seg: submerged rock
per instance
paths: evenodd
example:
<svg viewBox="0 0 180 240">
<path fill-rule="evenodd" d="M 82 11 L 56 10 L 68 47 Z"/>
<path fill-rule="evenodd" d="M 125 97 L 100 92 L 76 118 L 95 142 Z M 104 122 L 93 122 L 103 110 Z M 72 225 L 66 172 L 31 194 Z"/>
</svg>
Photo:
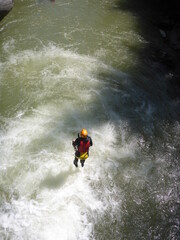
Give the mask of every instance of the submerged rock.
<svg viewBox="0 0 180 240">
<path fill-rule="evenodd" d="M 12 10 L 14 4 L 14 0 L 0 0 L 0 22 L 9 12 L 10 10 L 11 12 L 11 8 Z"/>
</svg>

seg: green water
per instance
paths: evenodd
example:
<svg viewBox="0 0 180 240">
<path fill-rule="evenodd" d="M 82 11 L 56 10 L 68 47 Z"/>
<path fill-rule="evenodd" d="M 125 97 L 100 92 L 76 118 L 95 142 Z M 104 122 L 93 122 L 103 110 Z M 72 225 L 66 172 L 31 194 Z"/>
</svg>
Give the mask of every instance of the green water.
<svg viewBox="0 0 180 240">
<path fill-rule="evenodd" d="M 159 64 L 151 61 L 148 54 L 150 41 L 156 38 L 156 32 L 152 31 L 148 39 L 148 33 L 143 32 L 139 16 L 117 7 L 117 1 L 111 0 L 87 1 L 63 1 L 57 0 L 53 3 L 48 1 L 16 1 L 13 9 L 0 25 L 0 167 L 0 239 L 37 239 L 41 240 L 58 239 L 67 240 L 104 239 L 179 239 L 179 136 L 180 130 L 178 101 L 170 99 L 167 93 L 167 84 L 164 76 L 165 69 Z M 83 127 L 87 128 L 94 144 L 90 151 L 90 157 L 86 160 L 85 167 L 76 169 L 73 165 L 74 153 L 71 142 Z"/>
</svg>

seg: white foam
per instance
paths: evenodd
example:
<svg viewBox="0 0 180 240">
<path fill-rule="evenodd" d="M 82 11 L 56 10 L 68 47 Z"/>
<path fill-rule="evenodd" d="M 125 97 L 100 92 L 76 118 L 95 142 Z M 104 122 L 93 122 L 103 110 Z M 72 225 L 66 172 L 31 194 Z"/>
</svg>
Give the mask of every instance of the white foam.
<svg viewBox="0 0 180 240">
<path fill-rule="evenodd" d="M 94 221 L 102 215 L 110 205 L 114 213 L 120 206 L 120 200 L 116 201 L 108 190 L 103 193 L 103 199 L 98 199 L 89 184 L 93 181 L 103 181 L 103 174 L 109 172 L 110 179 L 118 166 L 115 159 L 119 160 L 115 146 L 118 133 L 115 129 L 115 125 L 112 123 L 105 124 L 98 129 L 94 128 L 89 130 L 92 136 L 95 144 L 91 151 L 90 157 L 87 161 L 84 169 L 76 170 L 72 165 L 73 157 L 70 140 L 63 150 L 54 149 L 53 147 L 32 152 L 28 148 L 32 141 L 41 136 L 50 122 L 51 110 L 42 111 L 42 110 L 35 111 L 33 115 L 22 119 L 16 118 L 16 121 L 12 123 L 11 128 L 6 134 L 6 140 L 3 147 L 11 145 L 12 150 L 11 154 L 16 157 L 19 162 L 10 161 L 10 159 L 6 159 L 7 170 L 9 164 L 14 168 L 18 168 L 18 164 L 22 165 L 19 167 L 20 174 L 13 176 L 13 183 L 9 182 L 16 190 L 20 197 L 16 199 L 12 198 L 10 202 L 2 205 L 0 221 L 3 229 L 9 233 L 11 232 L 13 238 L 21 239 L 21 237 L 32 239 L 56 239 L 58 235 L 62 240 L 71 239 L 89 239 L 89 235 L 93 230 L 93 222 L 88 221 L 91 219 Z M 15 147 L 18 142 L 22 148 L 18 151 L 24 156 L 19 157 L 15 155 L 13 147 Z M 101 150 L 96 148 L 101 145 Z M 24 153 L 22 149 L 28 149 Z M 67 140 L 64 135 L 64 141 Z"/>
<path fill-rule="evenodd" d="M 23 238 L 45 240 L 61 238 L 63 240 L 88 239 L 93 230 L 94 223 L 103 217 L 107 209 L 111 208 L 113 214 L 120 208 L 121 198 L 120 190 L 115 186 L 111 190 L 112 179 L 121 165 L 121 158 L 131 157 L 133 162 L 134 151 L 136 142 L 132 140 L 125 145 L 125 135 L 116 114 L 111 122 L 107 117 L 102 125 L 98 115 L 103 115 L 105 111 L 110 111 L 110 107 L 104 110 L 103 105 L 108 103 L 102 97 L 102 91 L 104 84 L 108 90 L 108 83 L 95 77 L 97 73 L 111 71 L 120 77 L 121 73 L 90 57 L 82 56 L 51 45 L 39 51 L 28 50 L 11 56 L 3 64 L 1 81 L 5 81 L 3 77 L 10 68 L 16 80 L 16 84 L 21 88 L 30 99 L 25 110 L 19 109 L 11 119 L 3 119 L 8 123 L 7 127 L 0 137 L 1 165 L 1 178 L 11 191 L 18 192 L 2 204 L 0 221 L 3 233 L 8 236 L 19 239 Z M 85 163 L 85 168 L 77 170 L 72 164 L 74 154 L 70 139 L 77 137 L 72 135 L 80 130 L 85 125 L 94 141 L 94 145 L 90 152 L 90 156 Z M 95 184 L 104 182 L 107 188 L 103 188 L 103 193 Z M 110 90 L 112 99 L 114 93 L 119 93 L 113 86 Z M 97 116 L 93 115 L 88 119 L 88 115 L 92 111 L 98 111 Z M 123 146 L 119 147 L 118 136 L 122 136 Z M 119 100 L 116 94 L 115 106 Z M 6 181 L 2 177 L 6 175 Z M 117 201 L 116 197 L 117 193 L 119 197 Z M 124 171 L 124 175 L 129 174 Z M 91 186 L 94 181 L 94 187 Z"/>
<path fill-rule="evenodd" d="M 88 92 L 84 84 L 88 84 L 90 88 L 95 89 L 100 83 L 91 75 L 97 71 L 98 67 L 104 68 L 104 65 L 94 59 L 59 49 L 58 47 L 51 46 L 41 51 L 26 51 L 10 56 L 8 60 L 1 65 L 3 65 L 1 79 L 3 81 L 3 76 L 10 68 L 20 86 L 29 84 L 30 87 L 37 84 L 36 79 L 39 78 L 43 85 L 43 93 L 40 88 L 35 88 L 35 94 L 27 89 L 26 94 L 33 98 L 39 105 L 35 108 L 30 108 L 27 112 L 19 109 L 13 119 L 3 119 L 8 122 L 7 129 L 0 135 L 1 166 L 2 180 L 3 182 L 3 176 L 7 176 L 5 184 L 17 192 L 17 196 L 12 195 L 9 201 L 2 204 L 0 220 L 3 231 L 8 237 L 20 239 L 22 238 L 31 239 L 56 239 L 58 235 L 62 240 L 69 239 L 88 239 L 93 227 L 93 223 L 89 222 L 89 218 L 92 216 L 93 212 L 101 212 L 104 210 L 103 203 L 95 197 L 89 184 L 90 180 L 88 171 L 88 161 L 87 164 L 87 169 L 76 170 L 72 163 L 74 157 L 73 149 L 71 145 L 72 129 L 78 130 L 77 127 L 68 126 L 66 118 L 70 114 L 69 121 L 77 114 L 79 100 L 76 91 L 73 104 L 72 99 L 66 101 L 65 95 L 70 98 L 74 79 L 83 88 L 82 97 L 85 101 L 91 101 L 92 97 Z M 52 95 L 51 91 L 55 92 L 57 89 L 57 93 L 64 95 L 63 100 L 56 98 L 56 102 L 52 101 L 48 103 L 44 104 L 43 100 Z M 61 84 L 58 89 L 56 85 L 59 81 Z M 77 122 L 82 120 L 77 116 Z M 94 161 L 92 167 L 93 168 L 96 161 Z M 13 179 L 9 176 L 12 175 Z"/>
<path fill-rule="evenodd" d="M 9 53 L 14 50 L 15 40 L 14 38 L 11 38 L 9 39 L 5 42 L 3 44 L 3 50 L 7 53 Z"/>
</svg>

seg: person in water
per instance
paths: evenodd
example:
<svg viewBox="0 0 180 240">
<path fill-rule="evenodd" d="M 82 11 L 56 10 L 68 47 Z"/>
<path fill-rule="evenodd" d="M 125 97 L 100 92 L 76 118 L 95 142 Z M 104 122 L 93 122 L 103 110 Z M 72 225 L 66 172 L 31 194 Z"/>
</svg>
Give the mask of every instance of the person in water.
<svg viewBox="0 0 180 240">
<path fill-rule="evenodd" d="M 75 150 L 75 158 L 73 162 L 76 167 L 78 167 L 78 159 L 80 159 L 81 165 L 83 168 L 86 159 L 89 157 L 89 147 L 93 145 L 93 144 L 92 140 L 90 136 L 88 136 L 88 133 L 86 129 L 82 129 L 79 136 L 79 133 L 77 139 L 72 141 L 72 144 Z"/>
</svg>

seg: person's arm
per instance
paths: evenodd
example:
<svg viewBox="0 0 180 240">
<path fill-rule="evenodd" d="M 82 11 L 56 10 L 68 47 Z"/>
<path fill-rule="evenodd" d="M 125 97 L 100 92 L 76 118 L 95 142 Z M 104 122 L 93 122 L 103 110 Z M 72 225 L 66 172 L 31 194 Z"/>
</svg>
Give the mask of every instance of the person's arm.
<svg viewBox="0 0 180 240">
<path fill-rule="evenodd" d="M 90 145 L 91 146 L 93 146 L 93 143 L 91 137 L 89 135 Z"/>
<path fill-rule="evenodd" d="M 72 141 L 72 144 L 75 149 L 76 151 L 79 145 L 79 138 L 77 138 L 77 139 Z"/>
<path fill-rule="evenodd" d="M 72 144 L 74 148 L 75 146 L 75 140 L 72 140 Z"/>
</svg>

